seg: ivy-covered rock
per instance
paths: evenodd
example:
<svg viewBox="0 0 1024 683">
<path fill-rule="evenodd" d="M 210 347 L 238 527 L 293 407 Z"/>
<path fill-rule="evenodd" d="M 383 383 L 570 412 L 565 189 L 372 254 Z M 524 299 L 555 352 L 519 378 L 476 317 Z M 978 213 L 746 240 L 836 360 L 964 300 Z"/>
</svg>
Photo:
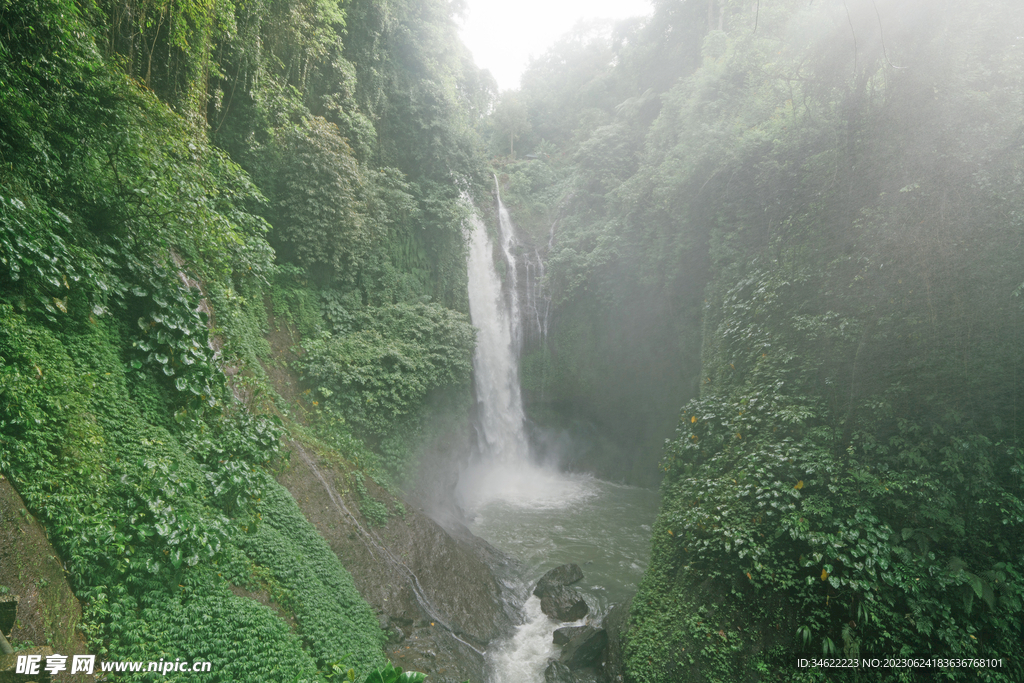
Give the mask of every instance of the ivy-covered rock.
<svg viewBox="0 0 1024 683">
<path fill-rule="evenodd" d="M 420 401 L 434 388 L 468 383 L 475 333 L 465 316 L 434 304 L 396 304 L 375 308 L 359 309 L 353 313 L 349 329 L 305 342 L 307 354 L 302 362 L 306 375 L 314 384 L 321 398 L 348 421 L 373 437 L 386 435 L 400 419 L 418 409 Z"/>
</svg>

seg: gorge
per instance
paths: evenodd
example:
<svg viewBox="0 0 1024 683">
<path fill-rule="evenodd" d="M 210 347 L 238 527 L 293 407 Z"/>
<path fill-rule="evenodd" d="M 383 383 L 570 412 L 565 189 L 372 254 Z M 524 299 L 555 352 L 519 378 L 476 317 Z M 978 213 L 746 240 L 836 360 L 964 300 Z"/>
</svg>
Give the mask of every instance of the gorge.
<svg viewBox="0 0 1024 683">
<path fill-rule="evenodd" d="M 207 662 L 188 681 L 396 682 L 396 666 L 440 683 L 615 679 L 615 683 L 814 682 L 1024 681 L 1024 334 L 1024 16 L 1014 0 L 653 1 L 649 17 L 581 24 L 529 65 L 517 90 L 501 91 L 458 40 L 458 3 L 439 0 L 0 0 L 0 618 L 1 676 L 32 660 L 59 668 L 61 656 L 95 656 L 96 663 Z M 587 626 L 608 626 L 606 658 L 568 672 L 547 662 L 566 656 L 533 588 L 547 571 L 570 563 L 584 574 L 558 595 L 588 604 Z M 930 671 L 906 666 L 868 671 L 799 668 L 800 658 L 939 657 Z M 155 681 L 151 672 L 124 670 L 122 680 Z M 55 670 L 57 680 L 93 680 L 87 673 Z"/>
</svg>

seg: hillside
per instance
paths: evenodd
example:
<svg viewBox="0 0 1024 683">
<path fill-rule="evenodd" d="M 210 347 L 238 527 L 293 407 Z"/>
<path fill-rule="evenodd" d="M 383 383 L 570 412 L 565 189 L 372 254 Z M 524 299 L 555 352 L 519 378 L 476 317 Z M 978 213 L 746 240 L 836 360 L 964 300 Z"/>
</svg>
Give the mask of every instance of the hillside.
<svg viewBox="0 0 1024 683">
<path fill-rule="evenodd" d="M 190 681 L 359 681 L 388 662 L 427 672 L 436 683 L 496 678 L 492 655 L 521 622 L 548 648 L 554 622 L 525 603 L 549 556 L 613 548 L 622 537 L 651 550 L 607 561 L 629 568 L 615 579 L 636 593 L 629 610 L 611 608 L 605 585 L 589 586 L 593 623 L 612 611 L 624 632 L 610 634 L 623 670 L 590 673 L 631 682 L 1024 680 L 1024 266 L 1024 17 L 1014 0 L 654 1 L 652 16 L 616 23 L 583 23 L 528 67 L 519 90 L 500 93 L 458 40 L 455 2 L 432 0 L 0 0 L 0 607 L 18 596 L 15 649 L 61 648 L 111 661 L 211 662 Z M 469 532 L 482 508 L 458 510 L 460 473 L 471 460 L 486 495 L 517 498 L 491 509 L 512 549 L 532 546 L 528 563 L 505 557 Z M 1000 661 L 998 666 L 834 672 L 797 670 L 795 660 L 810 657 L 911 656 Z M 493 325 L 495 399 L 472 385 L 485 373 L 471 321 L 467 258 L 471 226 Z M 658 521 L 601 502 L 622 483 L 661 489 Z M 554 517 L 585 499 L 624 526 L 611 538 L 597 525 L 566 531 Z M 499 444 L 481 425 L 484 414 L 512 423 Z M 526 539 L 513 530 L 519 513 L 541 520 Z M 543 671 L 547 651 L 537 646 L 529 671 Z M 653 491 L 628 489 L 655 507 Z"/>
<path fill-rule="evenodd" d="M 473 331 L 466 317 L 462 194 L 480 176 L 472 127 L 480 75 L 459 50 L 447 5 L 308 2 L 271 3 L 42 0 L 0 3 L 0 397 L 0 471 L 49 538 L 73 595 L 81 605 L 80 631 L 101 661 L 211 661 L 213 670 L 195 680 L 341 680 L 384 664 L 389 614 L 409 620 L 391 639 L 404 639 L 431 619 L 414 604 L 391 610 L 374 597 L 371 577 L 409 588 L 369 566 L 349 572 L 279 479 L 297 492 L 310 483 L 309 462 L 335 477 L 328 487 L 357 514 L 317 517 L 326 526 L 343 522 L 372 540 L 375 529 L 414 525 L 416 538 L 381 542 L 399 557 L 410 543 L 445 533 L 394 497 L 396 481 L 416 481 L 416 444 L 465 421 Z M 22 593 L 15 646 L 66 645 L 67 635 L 51 636 L 53 622 L 78 620 L 76 607 L 47 599 L 29 600 L 21 568 L 0 567 L 0 591 Z M 481 604 L 472 635 L 483 643 L 495 633 Z M 451 561 L 480 562 L 469 548 L 452 540 Z M 32 626 L 36 610 L 60 610 L 45 629 Z M 447 632 L 461 631 L 461 612 L 446 621 Z M 317 454 L 290 465 L 295 452 Z M 491 587 L 491 610 L 502 611 Z M 271 348 L 284 334 L 288 347 Z"/>
<path fill-rule="evenodd" d="M 662 508 L 653 532 L 653 558 L 632 607 L 626 654 L 627 678 L 640 682 L 825 679 L 793 668 L 796 655 L 925 654 L 947 657 L 1004 657 L 1007 669 L 979 673 L 985 681 L 1021 679 L 1022 445 L 1022 300 L 1022 29 L 1019 9 L 1010 2 L 657 2 L 651 19 L 581 28 L 531 65 L 518 92 L 502 94 L 492 126 L 491 151 L 502 156 L 507 202 L 544 256 L 551 307 L 549 334 L 524 352 L 524 387 L 533 419 L 564 430 L 586 420 L 609 447 L 579 454 L 574 465 L 645 481 L 660 459 Z M 878 680 L 932 680 L 927 672 L 880 672 Z M 973 680 L 974 672 L 949 671 L 948 680 Z M 869 680 L 831 671 L 827 680 Z"/>
</svg>

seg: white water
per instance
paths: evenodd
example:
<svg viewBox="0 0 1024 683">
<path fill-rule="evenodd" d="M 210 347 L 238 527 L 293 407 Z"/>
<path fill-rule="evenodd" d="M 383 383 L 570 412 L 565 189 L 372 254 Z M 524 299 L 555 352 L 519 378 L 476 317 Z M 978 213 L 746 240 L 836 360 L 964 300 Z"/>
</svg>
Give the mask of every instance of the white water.
<svg viewBox="0 0 1024 683">
<path fill-rule="evenodd" d="M 568 478 L 572 489 L 566 498 L 547 498 L 542 505 L 529 506 L 516 502 L 493 500 L 479 510 L 470 527 L 473 533 L 520 561 L 525 589 L 530 590 L 547 570 L 566 563 L 580 564 L 585 578 L 572 587 L 583 595 L 592 611 L 583 621 L 570 624 L 557 622 L 541 613 L 539 600 L 531 595 L 522 608 L 525 621 L 508 641 L 493 644 L 487 651 L 491 683 L 541 683 L 549 659 L 559 657 L 560 649 L 551 642 L 554 630 L 563 626 L 590 623 L 597 625 L 611 607 L 627 599 L 635 592 L 647 563 L 650 544 L 650 525 L 657 514 L 658 498 L 655 492 L 610 483 L 584 476 Z"/>
<path fill-rule="evenodd" d="M 478 342 L 473 358 L 479 434 L 479 454 L 461 473 L 456 493 L 460 505 L 472 519 L 471 530 L 522 563 L 525 594 L 546 570 L 563 563 L 575 562 L 583 566 L 586 579 L 577 586 L 591 605 L 590 621 L 598 621 L 612 603 L 622 601 L 635 590 L 647 558 L 651 522 L 656 512 L 656 496 L 652 492 L 609 484 L 587 476 L 562 473 L 533 462 L 526 433 L 518 370 L 518 355 L 522 341 L 517 285 L 515 228 L 499 196 L 499 245 L 507 280 L 503 285 L 494 261 L 495 250 L 483 222 L 474 216 L 468 260 L 469 301 L 472 322 L 478 330 Z M 552 631 L 563 625 L 541 613 L 538 599 L 530 595 L 523 607 L 524 622 L 510 639 L 493 645 L 487 652 L 491 683 L 541 683 L 548 660 L 560 654 L 552 642 Z M 535 302 L 527 301 L 528 313 L 543 333 L 546 329 L 547 308 L 541 316 Z M 528 296 L 536 291 L 527 272 Z"/>
<path fill-rule="evenodd" d="M 491 683 L 525 683 L 540 682 L 544 680 L 544 672 L 548 659 L 557 659 L 559 648 L 552 643 L 552 621 L 541 612 L 540 601 L 537 597 L 531 595 L 523 607 L 525 622 L 509 641 L 501 644 L 488 654 L 491 674 Z M 584 621 L 578 621 L 567 625 L 582 625 Z"/>
<path fill-rule="evenodd" d="M 515 231 L 510 215 L 501 200 L 496 176 L 495 181 L 497 197 L 501 248 L 508 267 L 507 271 L 509 279 L 508 286 L 510 293 L 508 304 L 511 338 L 513 343 L 512 352 L 516 356 L 521 349 L 522 341 L 521 320 L 518 296 L 518 271 L 515 253 L 516 240 Z"/>
<path fill-rule="evenodd" d="M 482 443 L 480 448 L 482 459 L 490 464 L 506 464 L 514 467 L 530 462 L 524 426 L 524 417 L 514 345 L 513 326 L 518 308 L 515 304 L 507 305 L 493 260 L 493 250 L 484 223 L 474 215 L 473 221 L 468 264 L 469 303 L 472 322 L 479 332 L 473 362 Z M 513 287 L 511 299 L 515 300 Z"/>
<path fill-rule="evenodd" d="M 508 213 L 499 198 L 500 245 L 509 281 L 504 288 L 494 263 L 494 249 L 484 224 L 477 216 L 473 216 L 468 261 L 469 304 L 472 322 L 479 332 L 473 362 L 480 438 L 479 457 L 462 472 L 456 492 L 461 506 L 472 515 L 490 501 L 501 500 L 529 507 L 545 506 L 551 501 L 566 500 L 579 485 L 577 481 L 550 468 L 537 465 L 532 459 L 526 433 L 518 370 L 518 354 L 520 335 L 518 294 L 516 285 L 515 232 Z"/>
</svg>

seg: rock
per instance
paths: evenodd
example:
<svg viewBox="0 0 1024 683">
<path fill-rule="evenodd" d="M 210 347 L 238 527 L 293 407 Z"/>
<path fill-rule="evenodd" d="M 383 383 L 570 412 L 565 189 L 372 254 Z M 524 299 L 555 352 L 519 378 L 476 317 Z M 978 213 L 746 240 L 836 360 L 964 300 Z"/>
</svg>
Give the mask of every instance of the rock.
<svg viewBox="0 0 1024 683">
<path fill-rule="evenodd" d="M 553 636 L 553 643 L 556 645 L 565 645 L 576 635 L 582 631 L 586 627 L 582 626 L 572 626 L 570 627 L 562 627 L 554 631 Z"/>
<path fill-rule="evenodd" d="M 559 661 L 571 669 L 579 669 L 591 665 L 597 660 L 608 641 L 606 629 L 600 629 L 585 625 L 569 642 L 565 647 Z"/>
<path fill-rule="evenodd" d="M 576 591 L 565 587 L 559 586 L 541 598 L 541 609 L 544 614 L 560 621 L 576 621 L 583 618 L 589 612 L 589 608 L 582 595 Z"/>
<path fill-rule="evenodd" d="M 570 669 L 565 665 L 556 660 L 551 659 L 544 673 L 544 683 L 576 683 L 576 680 Z"/>
<path fill-rule="evenodd" d="M 336 484 L 345 478 L 341 471 L 319 462 L 302 444 L 291 442 L 292 456 L 289 467 L 279 475 L 279 481 L 287 487 L 305 515 L 344 563 L 361 595 L 381 615 L 389 628 L 389 642 L 385 647 L 386 656 L 403 669 L 431 673 L 430 680 L 438 683 L 485 680 L 486 666 L 482 653 L 490 641 L 513 633 L 517 616 L 513 586 L 500 579 L 506 570 L 499 553 L 453 520 L 447 529 L 418 511 L 423 506 L 412 499 L 401 506 L 407 511 L 401 524 L 394 519 L 385 529 L 367 525 L 357 512 L 358 502 Z M 368 478 L 365 483 L 369 495 L 395 509 L 400 502 Z M 0 542 L 5 529 L 0 524 Z M 0 576 L 5 565 L 0 558 Z"/>
<path fill-rule="evenodd" d="M 17 655 L 60 653 L 69 657 L 89 653 L 85 638 L 75 626 L 81 621 L 81 608 L 65 576 L 63 567 L 40 522 L 29 513 L 10 481 L 0 473 L 0 586 L 7 587 L 0 599 L 0 627 L 10 643 L 45 643 L 49 646 L 19 651 L 13 658 L 13 663 L 3 660 L 0 667 L 10 665 L 10 673 L 0 668 L 0 682 L 8 680 L 23 681 L 37 678 L 15 675 Z M 38 680 L 49 680 L 49 674 L 43 673 Z M 66 680 L 84 680 L 84 675 Z"/>
<path fill-rule="evenodd" d="M 608 643 L 605 649 L 604 659 L 602 669 L 605 680 L 611 683 L 621 683 L 624 679 L 624 658 L 622 653 L 623 639 L 628 629 L 628 618 L 632 597 L 624 603 L 614 606 L 603 619 L 601 625 L 606 631 L 608 635 Z"/>
<path fill-rule="evenodd" d="M 584 577 L 583 573 L 580 567 L 575 564 L 566 564 L 555 568 L 544 574 L 533 591 L 533 595 L 542 598 L 549 594 L 556 588 L 570 585 L 579 581 Z"/>
<path fill-rule="evenodd" d="M 14 596 L 7 594 L 0 601 L 0 634 L 11 635 L 13 627 L 16 621 L 17 612 L 17 608 L 19 600 L 18 596 Z"/>
<path fill-rule="evenodd" d="M 53 649 L 47 646 L 19 650 L 16 654 L 0 655 L 0 683 L 16 683 L 29 682 L 46 683 L 51 680 L 50 674 L 44 670 L 47 657 L 54 654 Z M 34 675 L 20 674 L 16 673 L 16 668 L 18 656 L 35 655 L 40 657 L 39 673 Z"/>
</svg>

